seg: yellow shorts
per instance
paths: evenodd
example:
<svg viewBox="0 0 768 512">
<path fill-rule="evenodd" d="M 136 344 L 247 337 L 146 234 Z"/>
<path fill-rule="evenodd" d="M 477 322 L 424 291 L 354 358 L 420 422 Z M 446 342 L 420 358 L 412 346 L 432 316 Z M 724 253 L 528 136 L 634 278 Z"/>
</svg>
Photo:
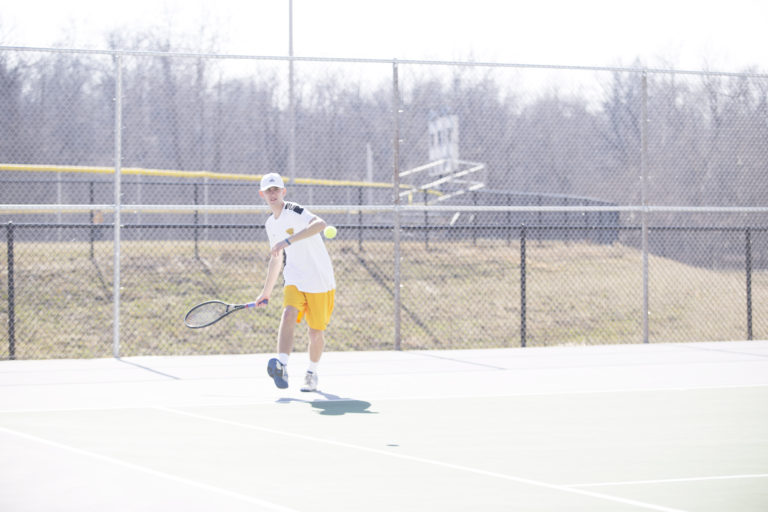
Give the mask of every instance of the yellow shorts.
<svg viewBox="0 0 768 512">
<path fill-rule="evenodd" d="M 321 331 L 325 330 L 329 323 L 334 306 L 335 290 L 321 293 L 307 293 L 299 291 L 297 287 L 293 285 L 288 285 L 284 289 L 283 307 L 292 306 L 298 310 L 297 324 L 301 322 L 302 319 L 306 314 L 307 322 L 310 328 Z"/>
</svg>

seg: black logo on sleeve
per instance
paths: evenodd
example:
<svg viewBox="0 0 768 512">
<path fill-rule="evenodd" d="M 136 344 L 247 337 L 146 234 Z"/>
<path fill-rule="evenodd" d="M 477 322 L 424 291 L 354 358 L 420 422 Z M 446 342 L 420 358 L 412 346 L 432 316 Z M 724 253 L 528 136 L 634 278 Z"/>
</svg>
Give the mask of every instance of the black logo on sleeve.
<svg viewBox="0 0 768 512">
<path fill-rule="evenodd" d="M 296 203 L 286 202 L 284 208 L 287 210 L 291 210 L 298 214 L 302 214 L 304 212 L 304 208 Z"/>
</svg>

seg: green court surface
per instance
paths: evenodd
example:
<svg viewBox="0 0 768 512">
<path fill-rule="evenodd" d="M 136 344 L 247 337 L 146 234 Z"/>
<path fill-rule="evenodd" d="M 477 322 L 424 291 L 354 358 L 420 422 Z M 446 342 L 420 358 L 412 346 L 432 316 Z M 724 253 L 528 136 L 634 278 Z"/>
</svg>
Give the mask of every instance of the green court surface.
<svg viewBox="0 0 768 512">
<path fill-rule="evenodd" d="M 117 360 L 0 361 L 0 511 L 212 511 L 644 511 L 768 511 L 768 341 L 738 342 L 413 352 L 330 352 L 320 365 L 320 391 L 311 394 L 298 391 L 307 355 L 295 353 L 290 363 L 291 388 L 278 391 L 265 372 L 268 354 L 240 356 L 141 357 Z"/>
</svg>

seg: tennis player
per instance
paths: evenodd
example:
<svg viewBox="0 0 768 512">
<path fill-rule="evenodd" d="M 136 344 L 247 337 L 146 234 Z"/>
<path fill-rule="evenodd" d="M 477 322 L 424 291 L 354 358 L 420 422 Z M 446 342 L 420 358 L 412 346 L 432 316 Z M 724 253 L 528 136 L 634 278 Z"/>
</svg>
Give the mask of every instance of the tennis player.
<svg viewBox="0 0 768 512">
<path fill-rule="evenodd" d="M 320 233 L 325 229 L 326 222 L 300 205 L 285 201 L 286 189 L 280 174 L 270 173 L 262 177 L 259 194 L 269 206 L 272 212 L 265 224 L 271 250 L 264 288 L 256 301 L 259 307 L 266 307 L 261 302 L 265 299 L 269 299 L 283 266 L 284 285 L 283 312 L 279 328 L 277 346 L 278 357 L 269 360 L 267 370 L 278 388 L 288 388 L 288 360 L 293 348 L 295 326 L 306 316 L 309 332 L 309 364 L 301 391 L 316 391 L 318 382 L 317 370 L 324 348 L 324 333 L 329 323 L 333 309 L 336 285 L 331 260 Z"/>
</svg>

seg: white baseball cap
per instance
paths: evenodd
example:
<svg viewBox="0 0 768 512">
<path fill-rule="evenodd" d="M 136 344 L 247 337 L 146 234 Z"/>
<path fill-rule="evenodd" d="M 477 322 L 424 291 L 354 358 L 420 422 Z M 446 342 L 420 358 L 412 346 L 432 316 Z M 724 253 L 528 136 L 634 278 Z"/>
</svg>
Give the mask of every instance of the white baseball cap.
<svg viewBox="0 0 768 512">
<path fill-rule="evenodd" d="M 285 188 L 283 180 L 278 173 L 268 173 L 262 177 L 260 185 L 260 190 L 264 191 L 272 187 Z"/>
</svg>

